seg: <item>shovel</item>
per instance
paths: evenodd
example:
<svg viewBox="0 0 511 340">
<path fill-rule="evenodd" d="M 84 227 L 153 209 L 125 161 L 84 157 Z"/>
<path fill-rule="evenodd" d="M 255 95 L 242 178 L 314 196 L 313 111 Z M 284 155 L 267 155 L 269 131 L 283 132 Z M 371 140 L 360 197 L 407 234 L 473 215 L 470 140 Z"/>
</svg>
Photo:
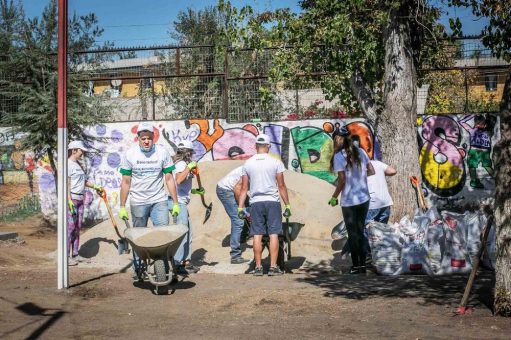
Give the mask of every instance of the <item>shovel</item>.
<svg viewBox="0 0 511 340">
<path fill-rule="evenodd" d="M 211 214 L 212 208 L 212 201 L 208 206 L 205 201 L 204 195 L 200 195 L 201 197 L 201 201 L 203 205 L 206 209 L 205 216 L 205 220 L 204 218 L 203 225 L 208 220 Z M 196 176 L 199 188 L 199 189 L 203 189 L 199 173 L 199 169 L 197 168 L 195 168 L 194 175 Z"/>
<path fill-rule="evenodd" d="M 417 196 L 419 208 L 420 208 L 425 212 L 427 211 L 428 207 L 427 203 L 426 203 L 422 189 L 420 185 L 420 181 L 417 176 L 410 176 L 409 178 L 412 185 L 416 191 L 417 192 Z"/>
<path fill-rule="evenodd" d="M 117 224 L 112 212 L 111 208 L 108 202 L 106 190 L 103 189 L 101 196 L 101 197 L 105 203 L 110 218 L 113 226 L 118 237 L 119 237 L 118 242 L 118 251 L 119 255 L 123 254 L 124 253 L 129 253 L 129 246 L 128 242 L 125 238 L 121 236 L 117 226 Z"/>
</svg>

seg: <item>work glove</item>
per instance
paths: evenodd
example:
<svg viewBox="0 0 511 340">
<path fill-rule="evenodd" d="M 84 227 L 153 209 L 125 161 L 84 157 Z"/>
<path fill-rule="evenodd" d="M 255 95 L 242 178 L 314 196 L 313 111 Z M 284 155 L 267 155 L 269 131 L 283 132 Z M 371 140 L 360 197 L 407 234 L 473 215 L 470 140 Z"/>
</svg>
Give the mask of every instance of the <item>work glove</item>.
<svg viewBox="0 0 511 340">
<path fill-rule="evenodd" d="M 96 185 L 93 185 L 93 188 L 99 196 L 102 196 L 104 189 L 101 185 L 94 184 Z"/>
<path fill-rule="evenodd" d="M 203 195 L 205 194 L 205 189 L 203 188 L 199 188 L 195 189 L 196 188 L 192 189 L 191 188 L 191 193 L 193 194 L 197 194 L 202 196 Z"/>
<path fill-rule="evenodd" d="M 178 216 L 180 213 L 180 207 L 178 203 L 174 203 L 172 208 L 171 211 L 171 215 L 174 217 Z"/>
<path fill-rule="evenodd" d="M 187 166 L 190 170 L 191 171 L 197 167 L 197 163 L 194 161 L 192 161 L 188 163 Z"/>
<path fill-rule="evenodd" d="M 333 206 L 337 206 L 338 204 L 338 199 L 336 197 L 332 197 L 328 202 L 329 205 L 333 207 Z"/>
<path fill-rule="evenodd" d="M 290 205 L 288 204 L 289 205 L 285 205 L 285 209 L 283 215 L 286 219 L 287 218 L 291 217 L 292 213 L 291 215 Z"/>
<path fill-rule="evenodd" d="M 72 215 L 75 215 L 76 213 L 76 209 L 74 203 L 69 199 L 67 203 L 68 203 L 68 207 Z"/>
<path fill-rule="evenodd" d="M 124 219 L 122 220 L 127 220 L 129 219 L 128 214 L 128 213 L 125 207 L 121 207 L 118 214 L 119 218 Z"/>
<path fill-rule="evenodd" d="M 248 213 L 246 209 L 244 208 L 239 208 L 237 209 L 238 213 L 238 217 L 241 219 L 246 219 L 244 218 L 248 217 Z"/>
</svg>

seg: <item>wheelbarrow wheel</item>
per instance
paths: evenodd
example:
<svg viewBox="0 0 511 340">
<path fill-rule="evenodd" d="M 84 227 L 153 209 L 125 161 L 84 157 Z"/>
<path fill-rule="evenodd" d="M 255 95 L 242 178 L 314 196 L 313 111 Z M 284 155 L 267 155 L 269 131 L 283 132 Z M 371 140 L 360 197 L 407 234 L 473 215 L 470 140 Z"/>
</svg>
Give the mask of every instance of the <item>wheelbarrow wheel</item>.
<svg viewBox="0 0 511 340">
<path fill-rule="evenodd" d="M 165 262 L 163 259 L 159 259 L 154 261 L 154 269 L 156 280 L 156 282 L 164 282 L 167 280 L 167 276 Z M 157 294 L 159 295 L 163 295 L 168 294 L 169 286 L 167 285 L 163 286 L 157 286 Z"/>
</svg>

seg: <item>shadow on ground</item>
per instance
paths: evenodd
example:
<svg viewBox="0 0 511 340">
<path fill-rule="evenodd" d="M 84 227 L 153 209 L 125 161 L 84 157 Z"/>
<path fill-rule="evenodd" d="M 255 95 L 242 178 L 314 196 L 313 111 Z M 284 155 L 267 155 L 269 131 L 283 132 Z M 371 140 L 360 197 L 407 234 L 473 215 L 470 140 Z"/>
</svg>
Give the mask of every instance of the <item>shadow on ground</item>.
<svg viewBox="0 0 511 340">
<path fill-rule="evenodd" d="M 308 275 L 303 278 L 297 278 L 298 281 L 310 284 L 321 288 L 325 291 L 324 295 L 328 297 L 340 297 L 359 300 L 375 297 L 392 298 L 423 298 L 419 305 L 451 305 L 456 306 L 460 303 L 469 275 L 430 276 L 379 276 L 373 273 L 369 273 L 365 275 L 357 275 L 325 273 L 325 266 L 319 265 L 302 269 Z M 473 307 L 483 306 L 493 310 L 493 289 L 495 281 L 494 271 L 479 270 L 470 295 L 469 305 Z"/>
</svg>

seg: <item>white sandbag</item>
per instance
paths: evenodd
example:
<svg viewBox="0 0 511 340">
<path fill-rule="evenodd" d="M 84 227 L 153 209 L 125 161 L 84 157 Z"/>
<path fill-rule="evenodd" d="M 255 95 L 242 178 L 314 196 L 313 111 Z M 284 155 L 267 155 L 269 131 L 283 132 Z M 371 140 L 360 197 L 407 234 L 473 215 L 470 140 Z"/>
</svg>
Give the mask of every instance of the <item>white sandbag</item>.
<svg viewBox="0 0 511 340">
<path fill-rule="evenodd" d="M 441 267 L 437 274 L 442 275 L 446 274 L 463 273 L 469 272 L 471 269 L 471 260 L 467 251 L 466 242 L 464 238 L 464 215 L 444 211 L 442 213 L 442 217 L 444 221 L 444 229 L 446 236 L 446 248 L 442 258 Z"/>
<path fill-rule="evenodd" d="M 429 225 L 427 230 L 426 237 L 426 246 L 427 244 L 429 262 L 432 270 L 434 274 L 440 270 L 441 266 L 442 259 L 445 249 L 445 241 L 444 224 L 440 221 L 435 221 Z"/>
<path fill-rule="evenodd" d="M 474 212 L 465 212 L 464 217 L 465 238 L 467 247 L 467 251 L 472 263 L 474 260 L 474 258 L 477 254 L 481 245 L 481 233 L 484 227 L 484 221 L 481 220 L 483 216 L 479 211 Z"/>
<path fill-rule="evenodd" d="M 386 224 L 376 222 L 372 222 L 367 225 L 368 236 L 372 257 L 372 263 L 377 273 L 383 275 L 393 275 L 398 274 L 401 264 L 401 251 L 404 240 L 394 227 Z"/>
<path fill-rule="evenodd" d="M 428 251 L 426 245 L 421 241 L 413 241 L 404 245 L 401 254 L 401 267 L 400 274 L 422 274 L 433 275 L 433 271 L 430 265 L 428 255 Z"/>
</svg>

